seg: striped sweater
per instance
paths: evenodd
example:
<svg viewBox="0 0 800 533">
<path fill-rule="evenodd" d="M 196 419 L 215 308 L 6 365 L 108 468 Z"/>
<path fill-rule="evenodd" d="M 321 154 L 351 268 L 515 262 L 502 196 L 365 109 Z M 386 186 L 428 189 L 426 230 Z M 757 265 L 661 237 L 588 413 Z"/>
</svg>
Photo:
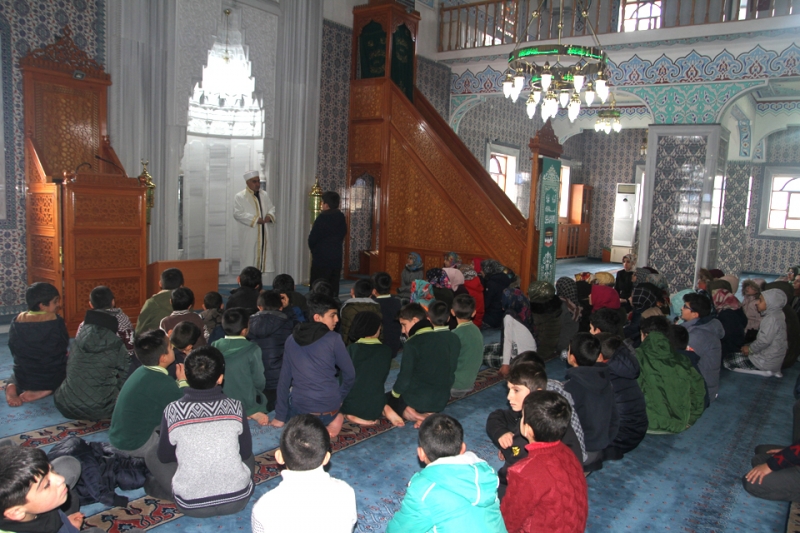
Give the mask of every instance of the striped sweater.
<svg viewBox="0 0 800 533">
<path fill-rule="evenodd" d="M 167 405 L 162 420 L 158 456 L 159 460 L 164 463 L 177 461 L 178 466 L 171 485 L 178 508 L 195 509 L 223 505 L 251 497 L 254 487 L 251 471 L 243 461 L 252 455 L 252 443 L 250 430 L 241 403 L 224 395 L 222 388 L 218 386 L 208 390 L 185 389 L 183 398 Z"/>
</svg>

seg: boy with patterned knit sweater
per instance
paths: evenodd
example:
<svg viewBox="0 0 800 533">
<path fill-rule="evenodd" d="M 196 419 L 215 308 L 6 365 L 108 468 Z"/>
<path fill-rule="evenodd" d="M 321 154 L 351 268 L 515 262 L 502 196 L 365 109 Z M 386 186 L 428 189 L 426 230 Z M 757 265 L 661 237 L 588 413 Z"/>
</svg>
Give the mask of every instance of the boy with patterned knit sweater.
<svg viewBox="0 0 800 533">
<path fill-rule="evenodd" d="M 184 389 L 184 397 L 168 405 L 162 418 L 158 449 L 147 454 L 146 463 L 156 481 L 147 487 L 152 496 L 174 499 L 178 510 L 186 515 L 201 518 L 233 514 L 244 509 L 254 491 L 253 474 L 255 466 L 251 435 L 242 403 L 225 395 L 221 387 L 224 378 L 225 358 L 219 350 L 213 347 L 203 347 L 192 351 L 186 359 L 185 368 L 189 388 Z"/>
<path fill-rule="evenodd" d="M 540 390 L 531 392 L 524 400 L 520 431 L 529 442 L 526 448 L 529 456 L 508 469 L 508 490 L 501 504 L 501 509 L 507 530 L 511 533 L 541 531 L 556 533 L 581 533 L 585 530 L 588 514 L 588 490 L 582 467 L 574 454 L 561 441 L 570 423 L 571 409 L 566 399 L 558 393 Z"/>
</svg>

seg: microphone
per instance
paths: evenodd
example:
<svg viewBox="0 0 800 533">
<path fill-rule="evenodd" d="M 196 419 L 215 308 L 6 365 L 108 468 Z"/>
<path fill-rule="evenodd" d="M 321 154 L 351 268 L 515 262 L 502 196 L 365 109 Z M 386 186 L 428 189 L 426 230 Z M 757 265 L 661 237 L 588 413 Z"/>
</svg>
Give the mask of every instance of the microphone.
<svg viewBox="0 0 800 533">
<path fill-rule="evenodd" d="M 76 175 L 80 169 L 84 166 L 88 166 L 91 170 L 93 168 L 91 164 L 88 162 L 83 162 L 76 167 L 75 171 Z"/>
<path fill-rule="evenodd" d="M 95 158 L 111 165 L 122 172 L 123 176 L 125 173 L 124 169 L 111 160 L 104 158 L 96 154 L 94 156 Z"/>
</svg>

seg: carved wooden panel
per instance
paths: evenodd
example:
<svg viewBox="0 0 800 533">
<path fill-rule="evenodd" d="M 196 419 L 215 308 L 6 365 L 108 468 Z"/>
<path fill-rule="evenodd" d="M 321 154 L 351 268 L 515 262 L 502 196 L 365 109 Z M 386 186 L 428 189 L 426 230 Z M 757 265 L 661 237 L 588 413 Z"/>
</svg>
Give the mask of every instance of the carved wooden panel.
<svg viewBox="0 0 800 533">
<path fill-rule="evenodd" d="M 100 101 L 97 93 L 66 86 L 39 82 L 34 85 L 34 99 L 36 108 L 35 123 L 35 138 L 45 170 L 51 175 L 60 173 L 64 170 L 73 171 L 83 162 L 95 163 L 94 155 L 99 152 L 100 131 L 99 114 Z"/>
<path fill-rule="evenodd" d="M 466 228 L 454 222 L 453 217 L 449 216 L 451 209 L 442 197 L 432 191 L 427 180 L 413 162 L 410 156 L 405 152 L 396 139 L 392 136 L 390 149 L 389 208 L 386 222 L 387 236 L 387 246 L 397 246 L 447 250 L 452 249 L 480 251 Z"/>
<path fill-rule="evenodd" d="M 34 158 L 37 156 L 31 151 L 26 149 L 25 162 L 25 169 L 26 181 L 29 183 L 46 183 L 46 176 L 36 164 Z"/>
<path fill-rule="evenodd" d="M 351 106 L 352 118 L 355 120 L 373 118 L 381 118 L 381 111 L 383 91 L 384 88 L 382 84 L 378 85 L 373 83 L 368 84 L 355 80 L 351 82 Z"/>
<path fill-rule="evenodd" d="M 398 284 L 400 283 L 403 265 L 401 267 L 400 254 L 395 252 L 386 252 L 386 259 L 385 270 L 392 277 L 393 283 Z"/>
<path fill-rule="evenodd" d="M 29 235 L 28 245 L 30 249 L 31 266 L 35 266 L 44 269 L 54 269 L 54 258 L 56 258 L 58 253 L 56 241 L 54 237 L 38 235 Z"/>
<path fill-rule="evenodd" d="M 139 196 L 112 196 L 108 197 L 84 194 L 75 194 L 75 215 L 74 228 L 89 227 L 128 227 L 132 228 L 141 226 L 141 204 Z"/>
<path fill-rule="evenodd" d="M 81 270 L 89 270 L 101 267 L 105 269 L 112 268 L 138 268 L 140 248 L 138 240 L 122 238 L 111 238 L 107 235 L 76 235 L 74 240 L 75 268 Z"/>
<path fill-rule="evenodd" d="M 81 280 L 76 280 L 76 293 L 79 300 L 84 300 L 88 302 L 91 290 L 98 286 L 104 285 L 109 287 L 114 294 L 117 307 L 126 308 L 136 308 L 140 305 L 139 296 L 143 280 L 135 278 L 100 278 Z"/>
<path fill-rule="evenodd" d="M 382 143 L 381 124 L 353 124 L 352 131 L 351 141 L 353 148 L 353 157 L 352 161 L 355 163 L 376 163 L 380 162 Z"/>
<path fill-rule="evenodd" d="M 457 208 L 468 217 L 487 217 L 497 209 L 488 203 L 484 195 L 476 193 L 476 187 L 470 185 L 468 176 L 462 176 L 455 167 L 444 155 L 432 137 L 424 128 L 420 128 L 418 122 L 407 109 L 408 104 L 397 97 L 392 98 L 392 123 L 412 147 L 413 152 L 420 158 L 430 174 L 448 194 L 451 200 L 448 204 L 442 201 L 442 209 L 438 211 L 425 209 L 425 213 L 448 213 Z M 493 254 L 497 260 L 515 270 L 519 269 L 520 259 L 520 252 L 524 244 L 512 226 L 495 219 L 486 218 L 484 222 L 475 221 L 486 241 L 491 243 Z M 462 246 L 446 242 L 441 245 L 428 247 L 443 249 L 475 250 L 475 244 Z M 395 167 L 395 147 L 399 145 L 392 139 L 392 177 L 396 176 Z M 396 199 L 394 187 L 390 199 L 390 209 Z M 442 216 L 443 220 L 453 224 L 453 217 Z M 488 249 L 482 253 L 491 253 Z"/>
<path fill-rule="evenodd" d="M 52 194 L 44 194 L 30 193 L 27 198 L 27 203 L 26 207 L 28 215 L 29 224 L 52 226 L 55 222 L 56 210 L 55 199 Z"/>
<path fill-rule="evenodd" d="M 426 271 L 432 268 L 442 268 L 443 264 L 443 255 L 437 254 L 425 254 L 423 257 L 423 262 Z"/>
</svg>

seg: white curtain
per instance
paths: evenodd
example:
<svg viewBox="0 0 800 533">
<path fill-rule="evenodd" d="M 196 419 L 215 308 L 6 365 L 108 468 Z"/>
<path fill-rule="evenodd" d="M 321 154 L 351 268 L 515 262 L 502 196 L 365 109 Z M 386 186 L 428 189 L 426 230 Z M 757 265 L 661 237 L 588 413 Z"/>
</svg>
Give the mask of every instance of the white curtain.
<svg viewBox="0 0 800 533">
<path fill-rule="evenodd" d="M 307 237 L 310 230 L 310 215 L 307 207 L 308 193 L 314 182 L 317 166 L 317 146 L 319 126 L 320 70 L 322 30 L 322 2 L 315 0 L 285 0 L 281 4 L 282 13 L 278 43 L 278 54 L 275 138 L 265 141 L 265 160 L 269 174 L 268 191 L 278 211 L 276 258 L 276 273 L 288 273 L 299 283 L 309 279 L 310 255 L 307 245 Z"/>
</svg>

